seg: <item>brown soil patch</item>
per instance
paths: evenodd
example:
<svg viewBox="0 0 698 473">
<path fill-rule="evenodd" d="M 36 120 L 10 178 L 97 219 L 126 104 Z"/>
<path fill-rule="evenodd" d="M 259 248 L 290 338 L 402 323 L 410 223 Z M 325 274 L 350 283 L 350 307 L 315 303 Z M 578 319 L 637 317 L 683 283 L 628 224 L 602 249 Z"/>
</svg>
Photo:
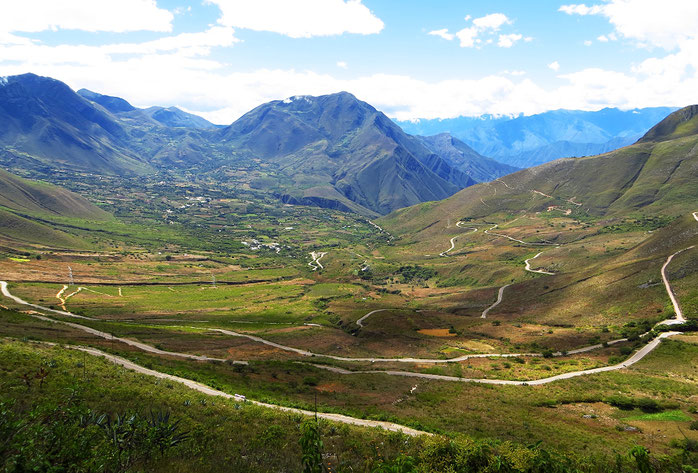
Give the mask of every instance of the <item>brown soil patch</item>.
<svg viewBox="0 0 698 473">
<path fill-rule="evenodd" d="M 347 392 L 347 388 L 340 383 L 336 382 L 332 382 L 330 383 L 326 383 L 318 385 L 315 389 L 321 392 Z"/>
<path fill-rule="evenodd" d="M 454 337 L 457 335 L 449 332 L 449 329 L 422 329 L 417 332 L 426 335 L 440 337 Z"/>
</svg>

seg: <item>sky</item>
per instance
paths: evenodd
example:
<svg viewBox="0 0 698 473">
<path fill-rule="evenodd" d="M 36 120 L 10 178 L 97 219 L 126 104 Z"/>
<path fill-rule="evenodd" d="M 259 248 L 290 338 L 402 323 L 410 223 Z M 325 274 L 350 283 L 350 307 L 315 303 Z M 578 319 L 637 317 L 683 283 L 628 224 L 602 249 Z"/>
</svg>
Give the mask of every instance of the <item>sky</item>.
<svg viewBox="0 0 698 473">
<path fill-rule="evenodd" d="M 86 88 L 100 93 L 122 97 L 136 106 L 176 106 L 220 124 L 228 124 L 261 103 L 297 95 L 320 95 L 346 90 L 398 120 L 452 118 L 460 116 L 533 114 L 555 109 L 597 110 L 608 106 L 628 109 L 655 106 L 682 106 L 698 102 L 698 0 L 594 0 L 586 3 L 546 0 L 225 0 L 0 0 L 0 77 L 30 72 L 59 79 L 75 89 Z"/>
</svg>

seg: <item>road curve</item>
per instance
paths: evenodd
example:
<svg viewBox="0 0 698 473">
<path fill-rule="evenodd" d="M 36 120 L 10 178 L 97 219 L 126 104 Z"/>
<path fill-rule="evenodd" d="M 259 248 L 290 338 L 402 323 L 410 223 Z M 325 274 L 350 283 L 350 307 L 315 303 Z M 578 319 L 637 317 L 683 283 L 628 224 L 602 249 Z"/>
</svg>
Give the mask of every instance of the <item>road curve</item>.
<svg viewBox="0 0 698 473">
<path fill-rule="evenodd" d="M 531 268 L 530 263 L 531 260 L 535 259 L 543 253 L 539 252 L 533 257 L 525 260 L 525 267 L 524 269 L 529 272 L 541 274 L 551 275 L 555 275 L 557 273 L 554 273 L 542 270 L 535 270 Z"/>
<path fill-rule="evenodd" d="M 666 275 L 666 268 L 672 262 L 673 257 L 684 251 L 694 248 L 694 246 L 682 249 L 669 256 L 661 269 L 661 276 L 667 293 L 672 303 L 676 315 L 675 319 L 668 320 L 663 322 L 666 325 L 672 325 L 684 323 L 686 320 L 684 316 L 679 303 L 673 292 Z M 694 212 L 694 217 L 696 217 Z"/>
<path fill-rule="evenodd" d="M 312 259 L 313 260 L 307 264 L 311 267 L 313 271 L 315 271 L 319 269 L 324 269 L 324 268 L 320 262 L 320 259 L 326 255 L 328 253 L 324 252 L 311 252 L 310 254 Z"/>
<path fill-rule="evenodd" d="M 450 248 L 440 253 L 439 256 L 443 257 L 447 257 L 449 252 L 453 250 L 455 247 L 455 242 L 456 238 L 458 238 L 463 235 L 459 235 L 452 237 L 450 240 Z M 477 232 L 477 228 L 473 227 L 464 227 L 460 225 L 463 221 L 459 221 L 456 223 L 456 227 L 466 229 L 468 229 L 473 230 L 469 233 Z"/>
<path fill-rule="evenodd" d="M 501 303 L 503 299 L 503 293 L 505 289 L 511 285 L 510 283 L 499 288 L 497 300 L 490 306 L 483 311 L 481 317 L 481 318 L 485 319 L 490 310 L 492 309 Z"/>
<path fill-rule="evenodd" d="M 109 354 L 93 348 L 77 346 L 67 346 L 68 348 L 82 351 L 95 356 L 100 356 L 122 367 L 145 375 L 168 380 L 182 384 L 192 389 L 207 395 L 222 397 L 228 399 L 236 399 L 236 396 L 217 390 L 206 385 L 192 380 L 160 372 L 144 367 L 124 358 Z M 389 431 L 401 432 L 409 436 L 428 435 L 432 434 L 395 423 L 361 419 L 339 414 L 318 412 L 316 417 L 331 421 L 365 427 L 379 427 Z M 306 416 L 315 416 L 316 412 L 300 409 L 287 407 L 245 399 L 247 403 L 284 412 Z"/>
<path fill-rule="evenodd" d="M 364 326 L 363 322 L 370 316 L 376 313 L 384 311 L 393 310 L 395 309 L 378 309 L 370 312 L 366 314 L 359 319 L 355 322 L 357 326 L 361 327 L 365 327 Z"/>
</svg>

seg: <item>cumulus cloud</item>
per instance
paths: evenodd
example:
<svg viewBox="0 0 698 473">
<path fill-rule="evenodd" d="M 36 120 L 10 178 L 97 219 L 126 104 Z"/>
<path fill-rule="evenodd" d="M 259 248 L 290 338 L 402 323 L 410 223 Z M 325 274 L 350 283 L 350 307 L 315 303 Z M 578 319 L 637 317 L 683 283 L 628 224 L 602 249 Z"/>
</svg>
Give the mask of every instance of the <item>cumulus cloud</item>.
<svg viewBox="0 0 698 473">
<path fill-rule="evenodd" d="M 212 48 L 233 46 L 238 42 L 233 25 L 220 23 L 199 32 L 170 35 L 142 43 L 122 42 L 96 46 L 65 44 L 54 46 L 44 44 L 28 35 L 13 34 L 13 29 L 0 29 L 0 75 L 20 74 L 29 71 L 63 80 L 76 90 L 83 87 L 100 92 L 124 97 L 137 106 L 174 105 L 199 114 L 216 123 L 226 124 L 263 102 L 295 95 L 317 95 L 346 90 L 398 119 L 447 118 L 464 115 L 537 113 L 558 108 L 593 110 L 605 107 L 679 106 L 698 102 L 698 39 L 686 32 L 676 48 L 664 54 L 641 61 L 631 70 L 622 72 L 591 68 L 556 74 L 553 84 L 539 85 L 518 69 L 469 79 L 426 80 L 401 74 L 372 74 L 344 78 L 347 74 L 335 69 L 336 74 L 273 68 L 237 71 L 220 56 L 211 54 Z M 531 38 L 507 30 L 511 22 L 493 14 L 467 21 L 466 27 L 456 33 L 440 30 L 434 34 L 470 47 L 478 47 L 490 41 L 516 44 Z M 556 60 L 548 66 L 556 72 L 561 68 Z M 344 1 L 343 5 L 362 5 L 356 1 Z M 619 37 L 623 34 L 617 28 L 614 33 Z M 338 61 L 336 66 L 341 68 L 345 61 Z M 307 24 L 299 30 L 307 31 Z"/>
<path fill-rule="evenodd" d="M 480 43 L 482 41 L 478 38 L 479 32 L 478 28 L 473 27 L 465 28 L 457 32 L 455 36 L 459 39 L 460 47 L 475 47 L 476 43 Z"/>
<path fill-rule="evenodd" d="M 646 45 L 659 47 L 669 50 L 678 48 L 682 42 L 697 37 L 698 33 L 698 2 L 689 0 L 664 0 L 660 2 L 655 0 L 610 0 L 606 3 L 597 5 L 574 4 L 560 6 L 559 11 L 572 15 L 601 15 L 607 18 L 618 34 L 625 38 L 637 41 L 641 45 Z"/>
<path fill-rule="evenodd" d="M 571 5 L 562 5 L 559 9 L 559 11 L 566 13 L 570 15 L 576 14 L 579 15 L 592 15 L 601 13 L 603 10 L 603 6 L 599 5 L 587 6 L 584 4 L 573 4 Z"/>
<path fill-rule="evenodd" d="M 464 28 L 454 34 L 449 32 L 447 28 L 430 31 L 428 34 L 440 37 L 449 41 L 457 38 L 461 47 L 466 48 L 479 47 L 483 44 L 491 44 L 495 42 L 492 36 L 504 26 L 514 22 L 502 13 L 493 13 L 478 18 L 472 19 L 472 25 Z M 521 40 L 528 42 L 532 41 L 533 37 L 526 37 L 517 33 L 511 33 L 509 34 L 500 34 L 498 38 L 497 45 L 504 48 L 510 48 L 517 42 Z M 471 20 L 471 15 L 465 17 L 466 22 Z"/>
<path fill-rule="evenodd" d="M 0 19 L 0 31 L 9 32 L 38 32 L 57 29 L 72 30 L 114 32 L 118 33 L 144 30 L 162 32 L 172 31 L 172 22 L 174 15 L 169 11 L 157 7 L 155 0 L 103 0 L 99 1 L 89 0 L 24 0 L 4 2 Z"/>
<path fill-rule="evenodd" d="M 617 40 L 617 36 L 613 33 L 611 33 L 607 35 L 601 35 L 597 37 L 597 40 L 600 42 L 604 42 L 615 41 Z"/>
<path fill-rule="evenodd" d="M 686 73 L 692 67 L 685 64 L 698 64 L 698 43 L 692 49 L 665 58 L 643 61 L 632 74 L 596 69 L 586 69 L 558 77 L 563 83 L 556 87 L 543 87 L 514 71 L 472 79 L 424 80 L 400 74 L 373 74 L 347 79 L 311 71 L 299 71 L 291 69 L 261 69 L 244 72 L 231 72 L 222 64 L 207 58 L 187 57 L 172 53 L 145 55 L 126 59 L 89 55 L 79 63 L 65 61 L 54 51 L 44 51 L 39 55 L 26 57 L 22 65 L 12 61 L 0 64 L 0 75 L 23 73 L 29 70 L 65 81 L 75 89 L 83 87 L 103 93 L 124 97 L 136 106 L 175 105 L 203 116 L 216 123 L 227 124 L 261 103 L 295 95 L 320 95 L 346 90 L 398 119 L 447 118 L 464 115 L 537 113 L 558 108 L 594 110 L 608 106 L 626 108 L 653 106 L 678 106 L 698 102 L 698 77 Z M 683 73 L 676 73 L 681 66 Z"/>
<path fill-rule="evenodd" d="M 512 47 L 515 43 L 524 37 L 520 34 L 509 34 L 505 35 L 499 35 L 498 43 L 497 44 L 499 47 L 508 48 Z"/>
<path fill-rule="evenodd" d="M 218 21 L 222 25 L 250 30 L 274 32 L 294 38 L 308 38 L 316 36 L 329 36 L 347 33 L 364 34 L 377 34 L 383 29 L 384 23 L 358 0 L 208 0 L 208 2 L 217 5 L 223 14 Z"/>
<path fill-rule="evenodd" d="M 450 33 L 448 33 L 448 29 L 443 28 L 445 29 L 441 29 L 428 32 L 429 35 L 432 35 L 437 36 L 449 41 L 454 39 L 454 35 Z"/>
<path fill-rule="evenodd" d="M 491 29 L 497 32 L 503 25 L 511 23 L 511 20 L 505 15 L 501 13 L 492 13 L 479 18 L 474 19 L 473 23 L 478 29 L 483 30 Z"/>
</svg>

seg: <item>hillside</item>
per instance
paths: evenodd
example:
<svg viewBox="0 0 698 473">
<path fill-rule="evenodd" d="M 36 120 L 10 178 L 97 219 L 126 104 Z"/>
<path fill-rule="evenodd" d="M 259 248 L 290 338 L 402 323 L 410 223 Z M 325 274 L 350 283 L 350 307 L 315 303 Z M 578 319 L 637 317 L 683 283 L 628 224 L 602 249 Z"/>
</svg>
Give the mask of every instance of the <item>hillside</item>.
<svg viewBox="0 0 698 473">
<path fill-rule="evenodd" d="M 56 248 L 81 248 L 88 245 L 80 238 L 67 233 L 50 221 L 57 217 L 63 217 L 102 221 L 110 218 L 109 214 L 95 206 L 82 197 L 63 188 L 42 182 L 25 180 L 0 169 L 0 241 L 12 247 L 23 246 L 27 244 L 44 245 Z"/>
<path fill-rule="evenodd" d="M 593 112 L 570 110 L 557 110 L 529 116 L 509 117 L 463 117 L 439 120 L 420 120 L 412 122 L 397 122 L 410 134 L 431 135 L 447 132 L 466 143 L 480 153 L 507 164 L 519 167 L 530 167 L 564 157 L 590 156 L 608 152 L 633 143 L 655 124 L 676 109 L 667 107 L 624 110 L 608 108 Z"/>
<path fill-rule="evenodd" d="M 128 148 L 129 135 L 121 123 L 103 109 L 97 108 L 59 81 L 30 74 L 9 77 L 0 84 L 0 120 L 3 124 L 0 134 L 0 147 L 24 168 L 61 167 L 107 173 L 130 174 L 145 172 L 149 167 L 137 154 Z"/>
<path fill-rule="evenodd" d="M 693 207 L 698 197 L 698 189 L 695 185 L 698 174 L 696 146 L 698 142 L 696 107 L 690 106 L 675 112 L 658 124 L 634 145 L 598 156 L 573 159 L 563 159 L 520 171 L 488 184 L 482 184 L 466 189 L 443 201 L 401 210 L 383 219 L 386 226 L 400 233 L 413 233 L 450 218 L 483 217 L 501 212 L 542 211 L 553 205 L 595 216 L 625 215 L 634 213 L 672 215 L 684 213 Z"/>
</svg>

